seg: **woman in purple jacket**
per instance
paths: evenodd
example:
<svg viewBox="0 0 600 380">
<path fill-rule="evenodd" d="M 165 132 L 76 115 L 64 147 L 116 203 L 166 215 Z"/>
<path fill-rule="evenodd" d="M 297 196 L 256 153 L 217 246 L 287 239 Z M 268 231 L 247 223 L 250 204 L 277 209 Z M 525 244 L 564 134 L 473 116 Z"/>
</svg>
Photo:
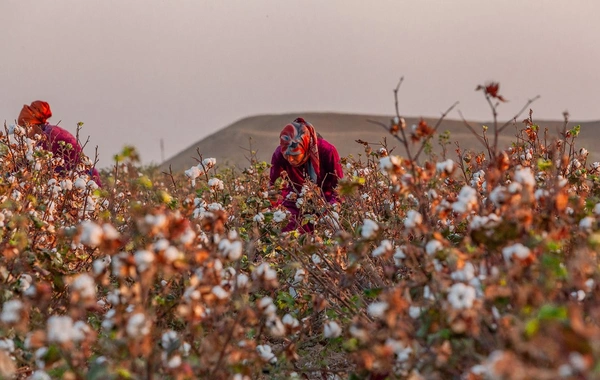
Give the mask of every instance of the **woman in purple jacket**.
<svg viewBox="0 0 600 380">
<path fill-rule="evenodd" d="M 58 126 L 50 125 L 47 121 L 52 115 L 50 107 L 47 102 L 38 100 L 31 103 L 31 105 L 24 105 L 19 115 L 18 121 L 19 125 L 26 127 L 28 136 L 32 137 L 38 134 L 45 136 L 45 139 L 41 141 L 41 146 L 45 149 L 52 152 L 54 156 L 63 158 L 64 162 L 64 166 L 56 168 L 59 171 L 72 170 L 81 162 L 81 158 L 83 154 L 82 147 L 74 136 L 66 130 Z M 101 183 L 98 171 L 93 167 L 88 174 L 89 174 L 99 187 Z"/>
<path fill-rule="evenodd" d="M 302 118 L 297 118 L 291 123 L 286 125 L 280 133 L 280 144 L 276 149 L 272 157 L 270 176 L 270 183 L 272 187 L 283 171 L 287 172 L 287 183 L 282 192 L 283 198 L 274 204 L 283 204 L 291 214 L 290 222 L 282 231 L 290 231 L 300 226 L 298 218 L 300 211 L 296 204 L 295 199 L 290 199 L 289 194 L 294 193 L 299 194 L 306 180 L 311 181 L 319 186 L 326 201 L 331 204 L 338 202 L 337 186 L 338 180 L 343 177 L 343 173 L 338 152 L 336 148 L 317 134 L 313 126 Z M 312 230 L 311 226 L 307 225 L 301 227 L 304 233 Z"/>
</svg>

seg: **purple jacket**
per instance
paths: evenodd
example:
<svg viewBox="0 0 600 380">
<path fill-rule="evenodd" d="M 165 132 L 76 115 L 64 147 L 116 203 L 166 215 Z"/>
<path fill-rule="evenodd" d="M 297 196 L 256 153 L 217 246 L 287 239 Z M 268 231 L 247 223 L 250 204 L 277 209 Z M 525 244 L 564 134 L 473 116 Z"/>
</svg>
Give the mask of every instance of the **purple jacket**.
<svg viewBox="0 0 600 380">
<path fill-rule="evenodd" d="M 42 125 L 42 130 L 47 139 L 42 142 L 42 147 L 47 150 L 52 152 L 54 156 L 63 158 L 65 163 L 63 167 L 57 168 L 58 171 L 67 170 L 72 170 L 80 162 L 82 153 L 82 148 L 75 137 L 68 131 L 58 126 L 48 124 Z M 101 184 L 98 172 L 94 167 L 89 173 L 94 181 L 101 187 Z M 71 144 L 70 148 L 66 145 Z"/>
<path fill-rule="evenodd" d="M 333 203 L 338 201 L 336 188 L 338 183 L 338 179 L 343 178 L 343 173 L 339 155 L 336 148 L 331 144 L 322 138 L 318 138 L 317 142 L 318 146 L 320 165 L 320 172 L 318 176 L 318 184 L 322 190 L 324 196 L 329 203 Z M 300 192 L 305 180 L 308 180 L 305 166 L 298 167 L 294 167 L 286 160 L 281 152 L 279 145 L 272 156 L 270 175 L 270 182 L 272 186 L 280 176 L 282 171 L 286 171 L 291 182 L 283 192 L 284 197 L 292 191 Z M 287 206 L 285 200 L 283 203 Z"/>
</svg>

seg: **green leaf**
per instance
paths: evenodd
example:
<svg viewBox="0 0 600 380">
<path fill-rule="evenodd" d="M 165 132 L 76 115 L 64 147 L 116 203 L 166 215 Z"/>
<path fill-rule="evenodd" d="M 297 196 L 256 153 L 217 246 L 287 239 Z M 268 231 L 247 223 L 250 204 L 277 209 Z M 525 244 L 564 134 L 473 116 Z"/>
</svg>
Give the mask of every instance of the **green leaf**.
<svg viewBox="0 0 600 380">
<path fill-rule="evenodd" d="M 363 292 L 366 297 L 371 298 L 377 298 L 380 293 L 381 293 L 383 289 L 381 288 L 372 288 L 368 289 L 365 289 Z"/>
<path fill-rule="evenodd" d="M 537 319 L 532 319 L 525 324 L 525 329 L 524 331 L 526 336 L 529 338 L 533 337 L 538 331 L 539 329 L 539 320 Z"/>
<path fill-rule="evenodd" d="M 553 320 L 566 321 L 568 317 L 568 313 L 566 307 L 562 306 L 556 306 L 548 304 L 542 306 L 538 312 L 538 318 L 541 320 Z"/>
</svg>

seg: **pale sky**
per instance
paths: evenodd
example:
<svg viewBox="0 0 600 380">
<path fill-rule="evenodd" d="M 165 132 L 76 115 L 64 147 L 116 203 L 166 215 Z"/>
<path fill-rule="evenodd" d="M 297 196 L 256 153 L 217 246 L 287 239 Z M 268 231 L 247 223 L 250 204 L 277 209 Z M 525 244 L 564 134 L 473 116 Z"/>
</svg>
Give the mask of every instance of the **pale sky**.
<svg viewBox="0 0 600 380">
<path fill-rule="evenodd" d="M 0 119 L 13 124 L 23 104 L 39 99 L 49 101 L 55 115 L 51 120 L 74 133 L 78 120 L 85 123 L 82 134 L 91 138 L 85 153 L 92 154 L 94 145 L 99 145 L 100 166 L 107 166 L 126 143 L 136 145 L 144 163 L 161 161 L 160 138 L 164 139 L 166 159 L 204 137 L 244 117 L 257 114 L 311 111 L 328 111 L 368 114 L 392 114 L 394 110 L 392 91 L 401 75 L 406 77 L 399 96 L 401 113 L 407 116 L 437 116 L 457 100 L 465 117 L 475 120 L 491 119 L 488 107 L 475 85 L 491 80 L 500 81 L 502 94 L 511 101 L 500 108 L 500 117 L 509 118 L 530 98 L 538 94 L 542 97 L 533 106 L 535 118 L 560 119 L 565 109 L 577 120 L 600 120 L 598 89 L 600 85 L 600 0 L 497 0 L 385 1 L 333 0 L 301 1 L 273 0 L 163 0 L 0 0 Z M 449 117 L 459 118 L 455 110 Z"/>
</svg>

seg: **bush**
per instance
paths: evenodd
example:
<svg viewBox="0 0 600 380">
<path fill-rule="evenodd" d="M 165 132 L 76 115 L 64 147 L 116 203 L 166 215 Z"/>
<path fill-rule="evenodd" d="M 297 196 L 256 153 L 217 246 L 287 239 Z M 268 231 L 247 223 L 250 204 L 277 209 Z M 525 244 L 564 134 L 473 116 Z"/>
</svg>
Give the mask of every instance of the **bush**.
<svg viewBox="0 0 600 380">
<path fill-rule="evenodd" d="M 184 174 L 161 173 L 155 168 L 140 168 L 134 148 L 125 148 L 111 171 L 102 173 L 105 187 L 100 189 L 88 176 L 89 159 L 69 173 L 54 171 L 61 163 L 24 136 L 20 127 L 7 127 L 1 137 L 3 174 L 0 180 L 0 368 L 3 377 L 119 379 L 156 378 L 314 378 L 527 378 L 590 377 L 598 375 L 600 305 L 594 296 L 598 278 L 599 163 L 587 163 L 587 150 L 575 148 L 579 127 L 567 128 L 553 139 L 530 115 L 523 124 L 516 124 L 515 143 L 505 151 L 497 148 L 494 138 L 503 125 L 472 131 L 479 136 L 485 153 L 457 151 L 457 160 L 447 157 L 448 133 L 436 134 L 440 124 L 407 127 L 398 113 L 385 127 L 407 152 L 404 156 L 392 155 L 385 141 L 381 146 L 364 142 L 365 155 L 344 158 L 345 177 L 338 186 L 344 203 L 329 206 L 314 186 L 306 185 L 299 199 L 306 216 L 301 223 L 314 223 L 314 234 L 280 233 L 289 217 L 285 209 L 271 207 L 267 163 L 254 161 L 242 172 L 231 169 L 217 171 L 214 159 L 199 157 L 199 164 Z M 481 86 L 488 101 L 499 99 L 493 87 Z M 437 154 L 430 144 L 437 135 L 442 148 Z"/>
</svg>

